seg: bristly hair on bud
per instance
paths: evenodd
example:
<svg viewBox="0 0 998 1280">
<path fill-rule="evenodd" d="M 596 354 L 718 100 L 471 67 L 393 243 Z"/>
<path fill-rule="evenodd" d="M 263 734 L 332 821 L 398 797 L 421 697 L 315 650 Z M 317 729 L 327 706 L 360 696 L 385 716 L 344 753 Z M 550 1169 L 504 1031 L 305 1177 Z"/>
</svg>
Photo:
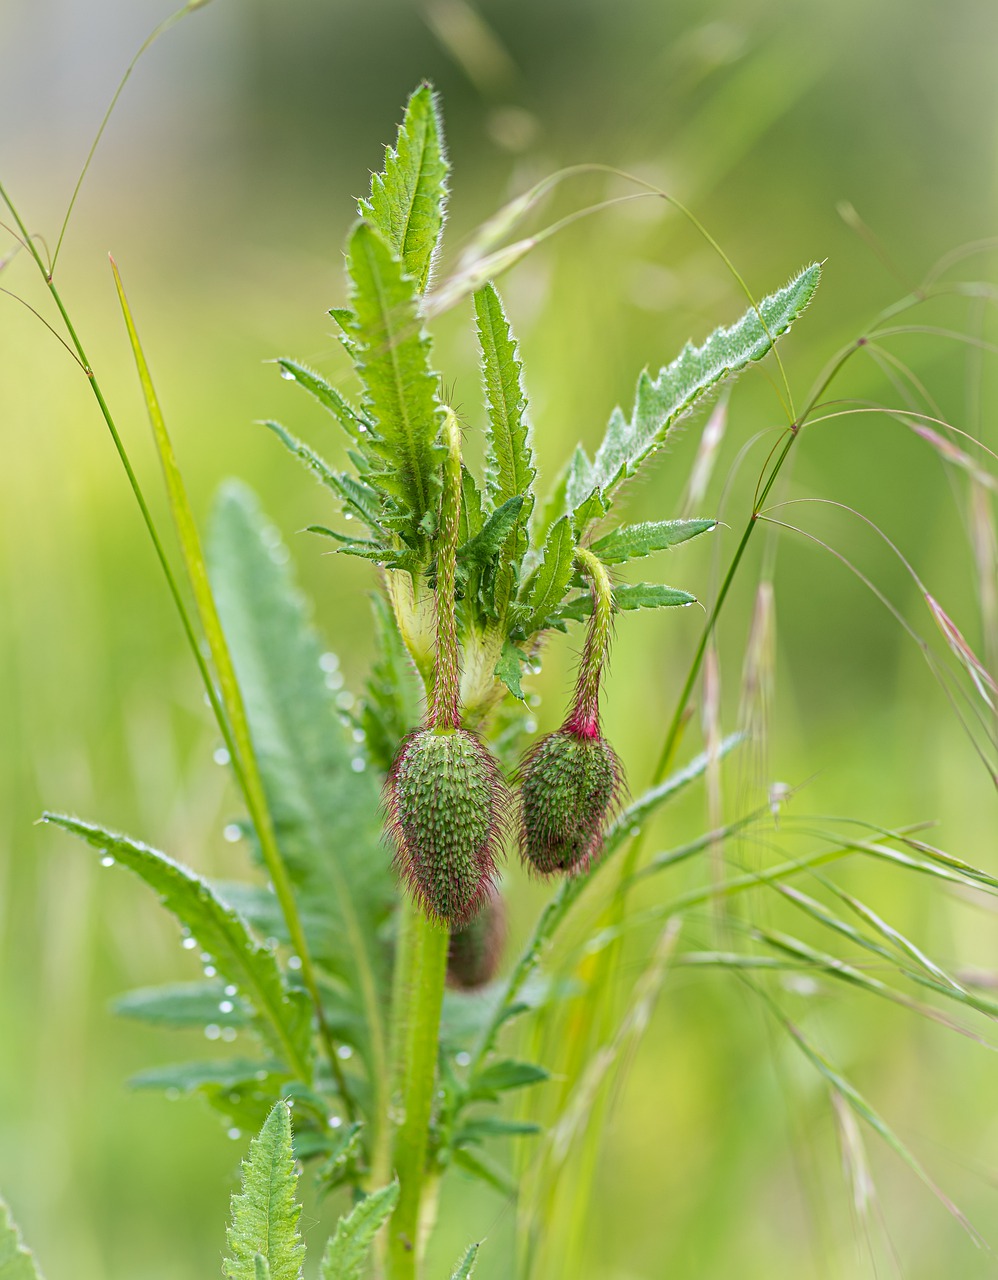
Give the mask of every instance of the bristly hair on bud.
<svg viewBox="0 0 998 1280">
<path fill-rule="evenodd" d="M 456 990 L 471 991 L 480 989 L 493 980 L 498 970 L 507 934 L 507 918 L 505 902 L 497 886 L 490 883 L 480 910 L 466 925 L 450 934 L 446 976 L 447 985 Z"/>
<path fill-rule="evenodd" d="M 608 655 L 612 626 L 612 587 L 605 567 L 591 551 L 578 547 L 575 562 L 589 580 L 593 603 L 572 706 L 562 728 L 542 738 L 528 751 L 519 768 L 520 800 L 520 846 L 522 859 L 541 875 L 585 871 L 601 852 L 606 823 L 626 793 L 623 768 L 615 751 L 600 733 L 599 694 L 603 670 Z"/>
<path fill-rule="evenodd" d="M 401 743 L 386 780 L 384 798 L 388 833 L 396 846 L 395 867 L 402 880 L 430 917 L 455 929 L 466 925 L 484 905 L 492 889 L 511 797 L 495 756 L 476 734 L 459 726 L 460 671 L 455 605 L 456 564 L 461 500 L 460 432 L 454 413 L 447 409 L 444 426 L 446 454 L 437 559 L 436 604 L 436 670 L 427 726 L 410 733 Z"/>
</svg>

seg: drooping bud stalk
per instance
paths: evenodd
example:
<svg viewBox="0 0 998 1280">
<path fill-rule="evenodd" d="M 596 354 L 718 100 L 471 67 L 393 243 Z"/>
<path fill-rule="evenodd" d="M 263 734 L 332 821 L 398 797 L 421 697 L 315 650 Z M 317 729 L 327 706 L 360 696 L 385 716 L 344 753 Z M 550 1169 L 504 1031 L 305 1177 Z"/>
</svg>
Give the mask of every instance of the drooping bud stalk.
<svg viewBox="0 0 998 1280">
<path fill-rule="evenodd" d="M 621 761 L 600 732 L 599 698 L 602 675 L 608 656 L 612 630 L 612 588 L 607 570 L 592 552 L 580 547 L 576 551 L 576 565 L 589 581 L 592 607 L 571 709 L 561 728 L 541 739 L 526 755 L 520 767 L 520 841 L 522 858 L 543 875 L 585 870 L 600 853 L 606 822 L 625 790 Z"/>
<path fill-rule="evenodd" d="M 446 456 L 437 552 L 436 607 L 436 656 L 434 685 L 425 728 L 414 731 L 402 741 L 386 781 L 385 800 L 389 829 L 396 846 L 396 869 L 429 916 L 459 928 L 477 913 L 492 886 L 504 819 L 509 805 L 509 793 L 493 754 L 476 735 L 460 727 L 459 710 L 460 666 L 455 601 L 456 560 L 459 532 L 461 481 L 460 429 L 455 416 L 448 408 L 443 429 Z"/>
<path fill-rule="evenodd" d="M 450 934 L 446 980 L 448 986 L 458 990 L 474 991 L 488 984 L 496 976 L 506 938 L 507 926 L 505 903 L 496 885 L 490 885 L 480 911 L 466 925 Z"/>
</svg>

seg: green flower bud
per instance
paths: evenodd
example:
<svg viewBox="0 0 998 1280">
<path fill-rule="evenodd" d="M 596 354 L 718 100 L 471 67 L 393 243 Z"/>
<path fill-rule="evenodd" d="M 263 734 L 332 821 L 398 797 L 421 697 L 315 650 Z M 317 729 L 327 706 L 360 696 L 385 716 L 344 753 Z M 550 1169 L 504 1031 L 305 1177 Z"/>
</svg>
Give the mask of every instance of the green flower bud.
<svg viewBox="0 0 998 1280">
<path fill-rule="evenodd" d="M 520 767 L 520 842 L 523 859 L 542 875 L 585 870 L 600 852 L 605 824 L 621 798 L 624 788 L 621 763 L 610 745 L 597 731 L 586 732 L 567 725 L 541 739 L 529 752 Z"/>
<path fill-rule="evenodd" d="M 457 928 L 467 923 L 485 902 L 495 876 L 503 823 L 509 804 L 509 793 L 493 754 L 477 736 L 460 728 L 417 729 L 402 742 L 386 783 L 385 800 L 389 831 L 396 845 L 395 865 L 401 877 L 429 915 Z"/>
<path fill-rule="evenodd" d="M 506 938 L 506 910 L 504 901 L 497 887 L 490 884 L 484 901 L 478 913 L 465 925 L 451 934 L 447 962 L 447 985 L 455 989 L 470 991 L 483 987 L 494 978 L 498 968 Z"/>
</svg>

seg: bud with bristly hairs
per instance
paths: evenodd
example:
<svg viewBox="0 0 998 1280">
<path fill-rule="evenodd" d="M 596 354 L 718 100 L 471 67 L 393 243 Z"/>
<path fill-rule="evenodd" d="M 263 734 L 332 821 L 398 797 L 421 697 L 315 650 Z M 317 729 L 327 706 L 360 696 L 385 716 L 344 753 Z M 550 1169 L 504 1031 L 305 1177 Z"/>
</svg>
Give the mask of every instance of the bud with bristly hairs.
<svg viewBox="0 0 998 1280">
<path fill-rule="evenodd" d="M 458 706 L 460 676 L 455 604 L 455 582 L 461 494 L 460 431 L 454 414 L 448 409 L 443 429 L 447 449 L 437 558 L 436 605 L 436 665 L 433 695 L 427 726 L 410 733 L 400 745 L 384 787 L 388 831 L 396 847 L 395 865 L 400 877 L 429 916 L 457 929 L 471 921 L 489 898 L 511 797 L 493 753 L 477 735 L 461 727 Z"/>
<path fill-rule="evenodd" d="M 589 581 L 593 603 L 572 706 L 562 728 L 542 738 L 527 753 L 520 766 L 520 847 L 523 860 L 542 875 L 585 871 L 602 850 L 604 827 L 627 790 L 619 757 L 600 732 L 599 709 L 600 684 L 609 649 L 612 625 L 612 590 L 605 566 L 589 551 L 580 547 L 576 552 L 576 564 Z"/>
</svg>

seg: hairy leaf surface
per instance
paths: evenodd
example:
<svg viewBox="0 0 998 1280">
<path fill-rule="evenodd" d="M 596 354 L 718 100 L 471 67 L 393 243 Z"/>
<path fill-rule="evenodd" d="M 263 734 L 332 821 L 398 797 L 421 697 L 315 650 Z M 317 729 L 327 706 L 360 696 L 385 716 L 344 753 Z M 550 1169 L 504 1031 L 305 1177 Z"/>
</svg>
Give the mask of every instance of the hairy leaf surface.
<svg viewBox="0 0 998 1280">
<path fill-rule="evenodd" d="M 572 527 L 567 517 L 562 517 L 552 527 L 546 540 L 541 563 L 524 584 L 523 597 L 523 614 L 520 629 L 528 636 L 545 624 L 548 618 L 559 606 L 572 577 L 575 543 Z"/>
<path fill-rule="evenodd" d="M 284 376 L 292 379 L 306 390 L 325 408 L 333 415 L 352 439 L 356 439 L 371 426 L 365 416 L 338 391 L 317 373 L 297 361 L 282 357 L 277 362 Z"/>
<path fill-rule="evenodd" d="M 356 367 L 366 387 L 365 407 L 376 427 L 366 434 L 365 454 L 373 463 L 368 480 L 386 497 L 385 523 L 396 529 L 410 546 L 416 546 L 434 531 L 439 503 L 443 451 L 438 439 L 443 414 L 435 393 L 439 380 L 430 367 L 430 342 L 421 325 L 416 287 L 379 233 L 363 221 L 356 226 L 348 243 L 348 268 L 352 283 Z"/>
<path fill-rule="evenodd" d="M 360 213 L 374 225 L 398 257 L 420 293 L 425 292 L 440 239 L 446 210 L 448 164 L 444 147 L 442 123 L 435 94 L 429 84 L 423 84 L 410 96 L 394 148 L 387 148 L 383 173 L 373 175 L 370 198 L 360 201 Z"/>
<path fill-rule="evenodd" d="M 297 1177 L 292 1147 L 290 1110 L 286 1102 L 280 1101 L 274 1105 L 258 1136 L 251 1141 L 249 1155 L 242 1165 L 241 1190 L 231 1198 L 231 1224 L 227 1232 L 229 1254 L 223 1265 L 223 1274 L 233 1280 L 257 1280 L 260 1272 L 257 1256 L 264 1258 L 272 1280 L 300 1280 L 306 1250 L 298 1228 L 301 1207 L 296 1200 Z"/>
<path fill-rule="evenodd" d="M 590 548 L 604 564 L 619 564 L 663 550 L 691 539 L 716 527 L 716 520 L 699 518 L 649 522 L 619 527 L 594 542 Z"/>
<path fill-rule="evenodd" d="M 394 1209 L 399 1197 L 400 1187 L 398 1182 L 393 1182 L 361 1200 L 349 1214 L 339 1220 L 335 1234 L 328 1242 L 320 1268 L 320 1280 L 362 1280 L 371 1246 L 375 1236 Z"/>
<path fill-rule="evenodd" d="M 776 339 L 785 334 L 811 301 L 820 277 L 820 266 L 812 263 L 788 284 L 748 311 L 734 326 L 716 329 L 700 348 L 688 343 L 679 356 L 653 379 L 646 371 L 641 375 L 630 420 L 618 407 L 612 415 L 603 441 L 592 462 L 581 449 L 573 460 L 566 488 L 566 510 L 573 513 L 598 490 L 608 502 L 618 487 L 637 472 L 644 461 L 662 443 L 670 427 L 719 381 L 767 355 Z"/>
</svg>

